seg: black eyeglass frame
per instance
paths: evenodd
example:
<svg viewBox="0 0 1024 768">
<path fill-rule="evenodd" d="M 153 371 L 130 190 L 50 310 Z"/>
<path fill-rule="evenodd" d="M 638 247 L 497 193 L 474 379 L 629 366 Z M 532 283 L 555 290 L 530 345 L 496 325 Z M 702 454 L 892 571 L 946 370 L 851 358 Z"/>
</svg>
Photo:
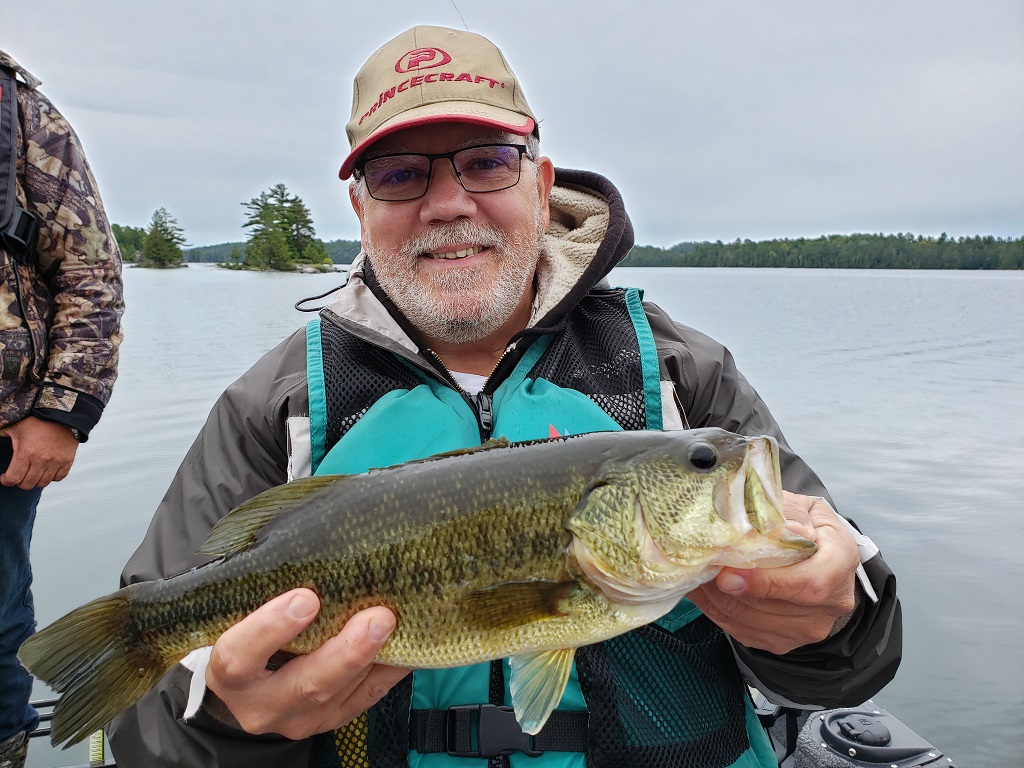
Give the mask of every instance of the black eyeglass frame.
<svg viewBox="0 0 1024 768">
<path fill-rule="evenodd" d="M 353 166 L 353 176 L 358 180 L 365 179 L 365 167 L 367 163 L 389 157 L 410 156 L 427 158 L 429 164 L 424 188 L 421 193 L 413 197 L 396 199 L 392 198 L 378 198 L 366 183 L 367 192 L 375 199 L 384 202 L 406 202 L 418 199 L 426 195 L 432 179 L 434 161 L 443 158 L 448 159 L 456 178 L 465 190 L 473 194 L 483 194 L 500 191 L 511 188 L 517 185 L 521 179 L 523 157 L 531 161 L 535 160 L 529 153 L 528 147 L 524 144 L 490 143 L 465 147 L 445 153 L 394 152 L 362 159 Z M 471 190 L 466 187 L 461 175 L 454 163 L 454 156 L 465 151 L 489 147 L 505 147 L 518 150 L 518 172 L 514 182 L 498 188 L 485 190 Z"/>
</svg>

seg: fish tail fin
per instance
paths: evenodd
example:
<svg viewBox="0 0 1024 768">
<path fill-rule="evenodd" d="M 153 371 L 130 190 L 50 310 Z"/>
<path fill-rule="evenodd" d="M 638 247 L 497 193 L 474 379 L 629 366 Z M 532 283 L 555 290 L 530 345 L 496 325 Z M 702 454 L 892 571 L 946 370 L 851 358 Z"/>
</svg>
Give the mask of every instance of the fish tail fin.
<svg viewBox="0 0 1024 768">
<path fill-rule="evenodd" d="M 66 746 L 82 741 L 140 698 L 151 689 L 177 659 L 169 659 L 156 649 L 134 636 L 131 594 L 138 585 L 132 585 L 113 594 L 82 606 L 30 637 L 20 648 L 19 657 L 32 674 L 62 694 L 54 710 L 51 726 L 51 742 L 56 745 L 67 742 Z"/>
</svg>

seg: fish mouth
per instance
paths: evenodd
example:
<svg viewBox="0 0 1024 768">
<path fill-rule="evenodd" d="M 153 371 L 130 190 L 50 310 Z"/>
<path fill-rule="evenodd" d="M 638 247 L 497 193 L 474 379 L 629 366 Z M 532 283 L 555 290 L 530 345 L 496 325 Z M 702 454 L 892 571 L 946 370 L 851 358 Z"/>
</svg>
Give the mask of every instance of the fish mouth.
<svg viewBox="0 0 1024 768">
<path fill-rule="evenodd" d="M 769 521 L 782 515 L 783 506 L 780 464 L 777 441 L 768 435 L 749 439 L 741 464 L 736 472 L 716 485 L 714 493 L 715 508 L 721 518 L 743 536 L 753 531 L 766 533 L 771 526 Z"/>
<path fill-rule="evenodd" d="M 755 529 L 765 534 L 770 526 L 768 516 L 774 517 L 774 513 L 782 517 L 784 506 L 782 492 L 781 467 L 777 440 L 769 436 L 763 436 L 750 441 L 744 460 L 744 486 L 743 501 L 747 518 Z"/>
<path fill-rule="evenodd" d="M 716 562 L 723 566 L 740 568 L 771 567 L 797 562 L 813 554 L 816 549 L 815 543 L 791 531 L 786 524 L 778 444 L 770 435 L 750 439 L 741 468 L 728 483 L 728 499 L 716 506 L 725 521 L 734 527 L 739 534 L 738 541 L 720 552 Z"/>
</svg>

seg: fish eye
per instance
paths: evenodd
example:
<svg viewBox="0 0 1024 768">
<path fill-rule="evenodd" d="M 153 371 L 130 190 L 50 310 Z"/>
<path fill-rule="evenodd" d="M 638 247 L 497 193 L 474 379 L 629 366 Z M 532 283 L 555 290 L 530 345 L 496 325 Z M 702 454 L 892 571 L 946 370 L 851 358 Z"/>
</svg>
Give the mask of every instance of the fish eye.
<svg viewBox="0 0 1024 768">
<path fill-rule="evenodd" d="M 716 449 L 711 445 L 704 442 L 700 442 L 690 447 L 688 454 L 688 458 L 691 464 L 698 469 L 708 470 L 713 468 L 717 465 L 718 459 L 718 455 Z"/>
</svg>

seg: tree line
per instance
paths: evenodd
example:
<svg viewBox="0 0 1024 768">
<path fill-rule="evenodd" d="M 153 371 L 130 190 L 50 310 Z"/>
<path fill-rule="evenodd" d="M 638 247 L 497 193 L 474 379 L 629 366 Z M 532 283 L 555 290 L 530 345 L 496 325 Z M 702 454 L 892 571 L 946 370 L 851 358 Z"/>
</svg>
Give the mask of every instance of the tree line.
<svg viewBox="0 0 1024 768">
<path fill-rule="evenodd" d="M 878 234 L 828 235 L 816 238 L 778 239 L 759 241 L 737 239 L 733 242 L 682 242 L 667 248 L 648 245 L 633 246 L 620 266 L 827 268 L 862 269 L 979 269 L 1024 270 L 1024 238 L 997 238 L 992 236 L 950 237 L 944 232 L 938 237 L 898 233 L 894 235 Z M 359 240 L 338 240 L 325 242 L 317 238 L 310 211 L 298 196 L 290 193 L 284 184 L 277 184 L 242 205 L 247 214 L 242 227 L 250 232 L 246 241 L 192 248 L 187 248 L 183 230 L 164 207 L 155 211 L 148 228 L 112 225 L 124 260 L 144 266 L 163 267 L 181 266 L 184 262 L 212 262 L 235 268 L 266 270 L 328 269 L 335 264 L 349 264 L 361 250 Z"/>
<path fill-rule="evenodd" d="M 827 268 L 860 269 L 986 269 L 1011 270 L 1024 269 L 1024 238 L 1006 239 L 984 236 L 951 238 L 944 233 L 937 238 L 898 232 L 894 235 L 876 234 L 827 235 L 818 238 L 778 239 L 764 241 L 738 240 L 730 243 L 716 242 L 683 242 L 665 249 L 655 246 L 634 246 L 620 266 Z"/>
<path fill-rule="evenodd" d="M 198 246 L 186 249 L 184 253 L 185 260 L 190 263 L 224 263 L 233 261 L 232 253 L 243 252 L 247 244 L 243 241 L 204 246 Z M 327 253 L 334 265 L 350 264 L 362 249 L 359 240 L 340 240 L 322 241 Z"/>
</svg>

